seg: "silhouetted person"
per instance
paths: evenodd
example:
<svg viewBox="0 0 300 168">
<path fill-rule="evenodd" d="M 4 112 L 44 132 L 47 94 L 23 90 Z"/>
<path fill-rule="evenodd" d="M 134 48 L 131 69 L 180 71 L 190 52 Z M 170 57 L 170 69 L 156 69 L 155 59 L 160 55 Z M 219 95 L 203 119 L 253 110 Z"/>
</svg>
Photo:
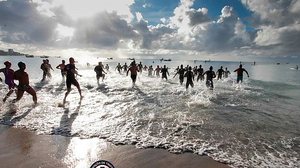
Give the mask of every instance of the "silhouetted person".
<svg viewBox="0 0 300 168">
<path fill-rule="evenodd" d="M 106 64 L 105 68 L 108 72 L 109 70 L 109 66 L 110 65 Z"/>
<path fill-rule="evenodd" d="M 203 75 L 206 75 L 206 86 L 212 90 L 214 87 L 213 82 L 213 78 L 217 77 L 216 76 L 215 71 L 214 73 L 213 68 L 214 67 L 210 66 L 209 70 L 204 73 Z"/>
<path fill-rule="evenodd" d="M 138 65 L 138 69 L 141 74 L 143 70 L 143 66 L 141 61 Z"/>
<path fill-rule="evenodd" d="M 243 81 L 243 72 L 247 72 L 246 73 L 249 79 L 249 75 L 247 71 L 243 68 L 242 69 L 242 64 L 240 64 L 239 68 L 234 71 L 235 72 L 237 72 L 237 82 L 238 84 L 241 80 L 241 84 Z"/>
<path fill-rule="evenodd" d="M 116 70 L 120 73 L 121 73 L 122 67 L 120 63 L 118 63 L 117 67 L 116 65 Z"/>
<path fill-rule="evenodd" d="M 66 73 L 64 70 L 65 68 L 65 60 L 62 60 L 62 63 L 57 66 L 56 65 L 56 69 L 60 69 L 61 70 L 61 74 L 63 78 L 65 77 Z"/>
<path fill-rule="evenodd" d="M 204 80 L 204 75 L 203 74 L 204 70 L 203 69 L 201 64 L 197 70 L 198 77 L 197 75 L 197 81 L 202 80 L 200 81 Z"/>
<path fill-rule="evenodd" d="M 158 64 L 155 70 L 155 73 L 158 78 L 160 75 L 161 68 L 160 68 Z"/>
<path fill-rule="evenodd" d="M 148 69 L 148 76 L 152 76 L 153 70 L 153 66 L 151 64 Z"/>
<path fill-rule="evenodd" d="M 7 84 L 9 89 L 9 91 L 3 99 L 3 101 L 4 103 L 7 99 L 14 91 L 15 86 L 16 86 L 14 82 L 14 70 L 11 69 L 11 63 L 8 61 L 6 61 L 4 62 L 5 68 L 0 69 L 0 72 L 4 73 L 5 79 L 5 84 Z"/>
<path fill-rule="evenodd" d="M 96 76 L 97 82 L 99 85 L 99 80 L 101 76 L 102 78 L 102 82 L 104 80 L 106 72 L 104 71 L 102 62 L 97 63 L 99 64 L 94 68 L 95 73 L 96 71 Z"/>
<path fill-rule="evenodd" d="M 173 78 L 175 78 L 176 75 L 179 74 L 179 78 L 180 84 L 181 86 L 183 84 L 185 71 L 186 71 L 183 67 L 183 66 L 182 64 L 175 74 Z"/>
<path fill-rule="evenodd" d="M 124 72 L 127 72 L 128 68 L 128 66 L 126 62 L 122 67 Z"/>
<path fill-rule="evenodd" d="M 223 67 L 221 66 L 219 70 L 218 68 L 217 75 L 217 80 L 222 79 L 222 77 L 224 73 Z"/>
<path fill-rule="evenodd" d="M 47 64 L 46 60 L 43 60 L 43 62 L 40 67 L 41 68 L 43 72 L 43 76 L 41 81 L 44 81 L 45 80 L 47 75 L 47 71 L 46 64 Z"/>
<path fill-rule="evenodd" d="M 164 66 L 161 70 L 162 75 L 162 79 L 166 78 L 164 79 L 169 80 L 167 78 L 167 74 L 169 76 L 168 68 L 167 68 L 165 64 Z"/>
<path fill-rule="evenodd" d="M 76 72 L 75 62 L 74 58 L 70 57 L 69 60 L 69 64 L 68 64 L 65 66 L 65 70 L 67 74 L 66 73 L 66 78 L 67 92 L 65 94 L 65 98 L 64 96 L 63 103 L 67 102 L 66 101 L 66 99 L 71 90 L 71 86 L 72 84 L 77 87 L 81 100 L 83 97 L 81 93 L 80 85 L 79 84 L 75 77 L 75 74 L 80 76 L 77 71 Z"/>
<path fill-rule="evenodd" d="M 224 78 L 228 78 L 228 77 L 230 73 L 230 72 L 227 68 L 226 66 L 224 73 Z"/>
<path fill-rule="evenodd" d="M 186 85 L 186 89 L 188 89 L 189 85 L 192 87 L 194 87 L 193 80 L 194 82 L 194 73 L 192 71 L 192 67 L 189 67 L 188 71 L 186 72 L 184 76 L 187 77 Z"/>
<path fill-rule="evenodd" d="M 137 76 L 137 72 L 139 72 L 139 70 L 137 66 L 136 65 L 135 61 L 133 61 L 130 66 L 128 70 L 126 75 L 128 76 L 129 70 L 131 74 L 131 77 L 133 85 L 134 87 L 136 80 Z"/>
<path fill-rule="evenodd" d="M 27 73 L 25 71 L 26 67 L 25 63 L 21 62 L 18 63 L 19 70 L 15 71 L 14 74 L 14 80 L 18 80 L 19 82 L 18 86 L 16 87 L 18 88 L 17 93 L 17 98 L 14 100 L 15 102 L 20 100 L 23 96 L 24 92 L 26 92 L 32 95 L 34 103 L 37 104 L 37 96 L 35 91 L 29 84 L 29 77 Z"/>
</svg>

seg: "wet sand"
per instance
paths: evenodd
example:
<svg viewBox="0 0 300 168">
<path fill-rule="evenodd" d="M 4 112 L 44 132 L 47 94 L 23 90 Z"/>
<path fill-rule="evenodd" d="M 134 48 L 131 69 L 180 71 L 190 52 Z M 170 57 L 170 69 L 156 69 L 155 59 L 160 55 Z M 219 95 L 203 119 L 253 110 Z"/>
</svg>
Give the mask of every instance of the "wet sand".
<svg viewBox="0 0 300 168">
<path fill-rule="evenodd" d="M 194 168 L 228 168 L 227 165 L 217 162 L 206 156 L 200 156 L 192 153 L 178 154 L 172 154 L 165 150 L 161 149 L 136 149 L 135 146 L 127 145 L 119 145 L 117 146 L 97 138 L 81 139 L 77 137 L 67 137 L 55 135 L 37 135 L 33 132 L 22 129 L 13 128 L 8 126 L 0 125 L 0 167 L 7 168 L 13 168 L 18 167 L 27 168 L 40 167 L 45 168 L 72 167 L 89 168 L 95 161 L 102 160 L 106 160 L 112 163 L 117 168 L 164 168 L 168 167 L 173 168 L 185 167 Z"/>
</svg>

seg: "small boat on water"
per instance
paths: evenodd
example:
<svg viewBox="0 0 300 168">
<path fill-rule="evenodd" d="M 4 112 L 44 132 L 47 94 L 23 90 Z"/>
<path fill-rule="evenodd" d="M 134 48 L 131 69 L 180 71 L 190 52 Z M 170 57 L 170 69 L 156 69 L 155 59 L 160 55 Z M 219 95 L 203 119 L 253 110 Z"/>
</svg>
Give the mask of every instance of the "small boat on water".
<svg viewBox="0 0 300 168">
<path fill-rule="evenodd" d="M 49 56 L 40 56 L 40 58 L 49 58 Z"/>
<path fill-rule="evenodd" d="M 33 55 L 25 55 L 25 57 L 29 58 L 33 58 L 35 56 Z"/>
</svg>

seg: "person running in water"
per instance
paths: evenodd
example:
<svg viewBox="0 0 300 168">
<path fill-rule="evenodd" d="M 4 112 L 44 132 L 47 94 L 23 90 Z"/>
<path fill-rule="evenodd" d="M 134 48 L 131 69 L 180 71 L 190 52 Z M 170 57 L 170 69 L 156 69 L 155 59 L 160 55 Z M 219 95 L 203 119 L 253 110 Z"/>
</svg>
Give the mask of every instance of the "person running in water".
<svg viewBox="0 0 300 168">
<path fill-rule="evenodd" d="M 122 67 L 120 63 L 119 62 L 115 69 L 119 72 L 120 75 L 121 73 Z"/>
<path fill-rule="evenodd" d="M 162 75 L 162 79 L 166 78 L 164 79 L 168 80 L 167 77 L 168 76 L 169 76 L 168 68 L 167 68 L 165 64 L 164 66 L 161 70 Z"/>
<path fill-rule="evenodd" d="M 247 71 L 243 68 L 242 69 L 242 64 L 240 64 L 239 68 L 233 71 L 236 72 L 237 72 L 237 83 L 241 82 L 242 84 L 243 80 L 243 72 L 247 72 L 246 73 L 249 79 L 249 75 Z"/>
<path fill-rule="evenodd" d="M 16 102 L 20 100 L 22 98 L 25 91 L 31 95 L 32 95 L 33 100 L 34 104 L 37 104 L 37 97 L 36 92 L 29 84 L 29 77 L 27 73 L 25 72 L 26 66 L 26 64 L 22 62 L 19 62 L 18 64 L 19 70 L 15 71 L 14 74 L 14 80 L 18 80 L 19 82 L 18 86 L 16 87 L 18 88 L 17 93 L 17 98 L 13 101 Z"/>
<path fill-rule="evenodd" d="M 65 67 L 66 75 L 66 80 L 67 92 L 65 94 L 65 98 L 64 96 L 63 103 L 67 102 L 66 101 L 66 99 L 71 90 L 71 86 L 72 84 L 77 87 L 81 100 L 83 97 L 81 93 L 80 85 L 79 84 L 75 77 L 75 74 L 79 76 L 80 76 L 76 70 L 75 63 L 75 61 L 73 57 L 70 57 L 69 60 L 69 65 L 68 63 Z"/>
<path fill-rule="evenodd" d="M 183 66 L 182 64 L 175 74 L 173 78 L 175 78 L 176 75 L 179 74 L 179 77 L 180 85 L 182 85 L 184 80 L 185 68 L 184 70 Z"/>
<path fill-rule="evenodd" d="M 214 73 L 213 68 L 214 67 L 210 66 L 209 70 L 204 73 L 203 75 L 206 75 L 206 86 L 212 90 L 213 90 L 214 87 L 213 82 L 213 78 L 217 77 L 216 76 L 215 71 Z"/>
<path fill-rule="evenodd" d="M 217 77 L 217 80 L 222 79 L 222 77 L 224 73 L 223 66 L 221 66 L 219 70 L 218 68 L 217 75 L 218 73 Z"/>
<path fill-rule="evenodd" d="M 106 72 L 103 70 L 103 66 L 102 62 L 97 63 L 99 64 L 94 68 L 94 70 L 96 73 L 97 82 L 99 85 L 99 78 L 102 77 L 102 82 L 104 80 Z"/>
<path fill-rule="evenodd" d="M 126 71 L 127 73 L 128 67 L 127 63 L 126 62 L 122 67 L 125 74 Z"/>
<path fill-rule="evenodd" d="M 198 72 L 197 75 L 198 73 L 197 79 L 197 83 L 199 80 L 203 81 L 204 79 L 204 74 L 203 76 L 204 69 L 203 71 L 202 65 L 199 65 L 199 67 L 197 71 Z"/>
<path fill-rule="evenodd" d="M 155 70 L 155 73 L 158 78 L 160 75 L 161 68 L 160 68 L 158 64 Z"/>
<path fill-rule="evenodd" d="M 109 70 L 109 66 L 110 65 L 106 64 L 105 68 L 108 72 Z"/>
<path fill-rule="evenodd" d="M 188 71 L 186 72 L 184 76 L 187 77 L 186 85 L 186 89 L 188 89 L 189 85 L 192 87 L 194 87 L 193 80 L 194 82 L 194 73 L 192 71 L 192 67 L 189 67 Z"/>
<path fill-rule="evenodd" d="M 16 85 L 14 82 L 14 70 L 11 69 L 11 63 L 8 61 L 6 61 L 4 62 L 5 68 L 0 69 L 0 72 L 4 73 L 5 79 L 5 84 L 7 84 L 9 89 L 9 91 L 3 99 L 3 102 L 5 102 L 10 95 L 14 92 L 14 89 Z"/>
<path fill-rule="evenodd" d="M 230 73 L 230 72 L 227 68 L 226 66 L 224 73 L 224 78 L 228 78 L 228 77 Z"/>
<path fill-rule="evenodd" d="M 152 76 L 153 68 L 151 64 L 148 69 L 148 76 Z"/>
<path fill-rule="evenodd" d="M 136 61 L 133 61 L 130 66 L 128 70 L 126 75 L 128 76 L 129 70 L 131 74 L 131 78 L 132 80 L 133 86 L 135 86 L 135 84 L 137 76 L 137 72 L 139 72 L 139 70 L 135 62 Z"/>
<path fill-rule="evenodd" d="M 64 78 L 66 74 L 65 70 L 64 72 L 65 66 L 65 60 L 62 60 L 62 63 L 57 66 L 56 69 L 60 69 L 61 71 L 62 78 L 64 79 Z"/>
</svg>

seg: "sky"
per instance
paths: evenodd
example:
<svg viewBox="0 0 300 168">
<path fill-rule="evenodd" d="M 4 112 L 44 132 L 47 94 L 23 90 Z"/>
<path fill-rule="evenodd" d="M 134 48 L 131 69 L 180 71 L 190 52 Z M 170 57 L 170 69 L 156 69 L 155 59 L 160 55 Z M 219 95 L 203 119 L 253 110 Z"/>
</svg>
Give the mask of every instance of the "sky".
<svg viewBox="0 0 300 168">
<path fill-rule="evenodd" d="M 227 60 L 252 60 L 259 59 L 288 58 L 300 60 L 300 0 L 160 0 L 35 0 L 0 0 L 0 49 L 5 50 L 12 48 L 16 51 L 38 55 L 87 56 L 116 57 L 169 58 Z"/>
</svg>

